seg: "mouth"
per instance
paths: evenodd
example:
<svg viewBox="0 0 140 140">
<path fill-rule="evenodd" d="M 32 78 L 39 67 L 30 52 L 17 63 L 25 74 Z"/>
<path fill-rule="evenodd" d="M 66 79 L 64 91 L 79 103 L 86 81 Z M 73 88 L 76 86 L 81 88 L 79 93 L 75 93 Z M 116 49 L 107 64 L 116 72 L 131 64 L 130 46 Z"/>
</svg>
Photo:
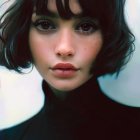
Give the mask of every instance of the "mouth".
<svg viewBox="0 0 140 140">
<path fill-rule="evenodd" d="M 70 70 L 77 71 L 79 69 L 77 68 L 73 65 L 69 63 L 60 63 L 56 64 L 53 68 L 52 66 L 52 70 L 65 70 L 63 71 L 67 70 L 66 71 Z"/>
<path fill-rule="evenodd" d="M 69 78 L 74 76 L 75 74 L 79 69 L 77 68 L 73 65 L 69 63 L 59 63 L 57 64 L 53 67 L 50 69 L 54 72 L 53 73 L 56 77 L 63 78 Z"/>
</svg>

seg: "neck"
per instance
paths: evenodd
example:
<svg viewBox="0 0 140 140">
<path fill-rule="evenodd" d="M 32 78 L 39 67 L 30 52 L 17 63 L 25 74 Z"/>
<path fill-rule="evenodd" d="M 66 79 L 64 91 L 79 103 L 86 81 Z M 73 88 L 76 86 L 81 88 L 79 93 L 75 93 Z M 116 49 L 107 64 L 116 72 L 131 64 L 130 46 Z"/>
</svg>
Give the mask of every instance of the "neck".
<svg viewBox="0 0 140 140">
<path fill-rule="evenodd" d="M 79 98 L 79 96 L 83 96 L 84 95 L 84 97 L 85 99 L 86 97 L 84 94 L 85 94 L 85 92 L 88 97 L 88 94 L 98 91 L 100 91 L 99 88 L 98 84 L 96 80 L 97 80 L 97 79 L 93 77 L 90 79 L 85 83 L 76 89 L 75 89 L 71 91 L 64 91 L 58 90 L 51 86 L 47 83 L 44 80 L 43 82 L 43 86 L 42 84 L 43 88 L 42 86 L 44 92 L 46 95 L 47 99 L 54 100 L 63 101 L 68 99 L 69 100 L 71 98 Z M 90 89 L 91 91 L 88 90 Z"/>
<path fill-rule="evenodd" d="M 68 91 L 61 91 L 56 89 L 51 86 L 50 87 L 50 88 L 52 91 L 55 97 L 61 100 L 65 100 L 69 93 Z"/>
</svg>

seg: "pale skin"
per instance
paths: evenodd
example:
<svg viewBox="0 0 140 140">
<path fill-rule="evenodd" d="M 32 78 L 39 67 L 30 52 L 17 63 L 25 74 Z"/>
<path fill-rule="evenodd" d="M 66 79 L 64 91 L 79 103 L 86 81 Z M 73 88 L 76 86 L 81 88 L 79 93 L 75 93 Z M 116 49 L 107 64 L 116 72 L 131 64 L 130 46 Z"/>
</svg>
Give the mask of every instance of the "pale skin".
<svg viewBox="0 0 140 140">
<path fill-rule="evenodd" d="M 31 26 L 29 34 L 29 43 L 34 62 L 37 69 L 45 81 L 49 84 L 56 94 L 60 95 L 68 92 L 77 88 L 86 82 L 93 76 L 90 72 L 92 66 L 103 45 L 103 38 L 100 29 L 93 29 L 95 28 L 93 24 L 98 24 L 93 19 L 83 18 L 72 18 L 68 20 L 61 19 L 58 14 L 55 2 L 55 0 L 49 0 L 48 9 L 56 15 L 55 17 L 50 17 L 46 15 L 45 19 L 40 15 L 36 15 L 36 13 L 33 13 L 32 18 L 32 22 L 37 24 Z M 75 14 L 81 14 L 82 10 L 79 4 L 76 0 L 70 0 L 70 5 L 71 11 Z M 77 70 L 62 70 L 58 69 L 53 71 L 53 67 L 60 63 L 63 64 L 69 64 L 75 67 Z"/>
</svg>

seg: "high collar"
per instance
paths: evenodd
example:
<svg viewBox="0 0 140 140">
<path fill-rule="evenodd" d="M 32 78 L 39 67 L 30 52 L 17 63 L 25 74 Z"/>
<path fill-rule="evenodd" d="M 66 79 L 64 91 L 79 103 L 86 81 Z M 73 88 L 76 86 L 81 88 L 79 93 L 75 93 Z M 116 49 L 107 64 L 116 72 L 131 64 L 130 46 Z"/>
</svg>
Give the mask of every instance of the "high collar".
<svg viewBox="0 0 140 140">
<path fill-rule="evenodd" d="M 96 77 L 95 79 L 94 77 L 90 79 L 85 83 L 79 87 L 74 90 L 70 91 L 66 97 L 65 100 L 61 100 L 55 96 L 48 84 L 43 79 L 43 82 L 42 87 L 45 94 L 47 106 L 52 106 L 57 108 L 61 107 L 59 108 L 67 108 L 68 106 L 72 107 L 73 106 L 75 108 L 80 105 L 83 105 L 87 107 L 88 106 L 95 103 L 96 105 L 97 99 L 102 92 L 101 91 L 98 83 Z M 67 94 L 66 92 L 65 94 Z"/>
<path fill-rule="evenodd" d="M 65 100 L 60 100 L 54 96 L 54 95 L 48 84 L 47 84 L 44 80 L 42 85 L 45 95 L 46 99 L 45 106 L 45 112 L 47 112 L 46 118 L 50 121 L 47 123 L 53 126 L 53 125 L 64 124 L 64 126 L 69 123 L 70 126 L 71 124 L 71 122 L 75 122 L 76 125 L 78 121 L 79 122 L 80 122 L 84 120 L 88 120 L 95 108 L 96 109 L 97 109 L 96 105 L 98 104 L 99 99 L 98 99 L 101 93 L 98 83 L 96 78 L 91 78 L 91 79 L 81 86 L 76 89 L 69 92 L 67 98 L 66 96 Z"/>
</svg>

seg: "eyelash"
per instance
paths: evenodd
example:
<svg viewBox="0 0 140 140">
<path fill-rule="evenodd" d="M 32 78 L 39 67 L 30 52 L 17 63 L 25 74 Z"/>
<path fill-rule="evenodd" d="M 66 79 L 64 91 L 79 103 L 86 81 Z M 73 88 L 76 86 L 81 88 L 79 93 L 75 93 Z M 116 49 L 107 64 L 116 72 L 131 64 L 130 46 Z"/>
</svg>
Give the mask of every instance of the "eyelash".
<svg viewBox="0 0 140 140">
<path fill-rule="evenodd" d="M 81 34 L 83 34 L 88 35 L 93 33 L 99 29 L 99 26 L 98 25 L 95 21 L 91 20 L 81 20 L 77 25 L 77 22 L 74 28 L 75 31 Z M 51 33 L 56 31 L 58 27 L 55 23 L 54 25 L 54 22 L 48 19 L 40 19 L 36 20 L 33 24 L 37 30 L 41 31 L 39 32 L 47 33 Z"/>
<path fill-rule="evenodd" d="M 91 34 L 98 30 L 99 28 L 98 24 L 96 22 L 91 20 L 91 21 L 86 20 L 88 21 L 84 20 L 86 21 L 81 21 L 76 27 L 75 29 L 78 33 L 83 34 L 88 34 L 86 35 Z"/>
<path fill-rule="evenodd" d="M 36 20 L 33 24 L 37 30 L 41 31 L 42 32 L 46 32 L 44 33 L 48 32 L 52 32 L 56 30 L 56 25 L 51 21 L 47 19 L 40 19 Z"/>
</svg>

